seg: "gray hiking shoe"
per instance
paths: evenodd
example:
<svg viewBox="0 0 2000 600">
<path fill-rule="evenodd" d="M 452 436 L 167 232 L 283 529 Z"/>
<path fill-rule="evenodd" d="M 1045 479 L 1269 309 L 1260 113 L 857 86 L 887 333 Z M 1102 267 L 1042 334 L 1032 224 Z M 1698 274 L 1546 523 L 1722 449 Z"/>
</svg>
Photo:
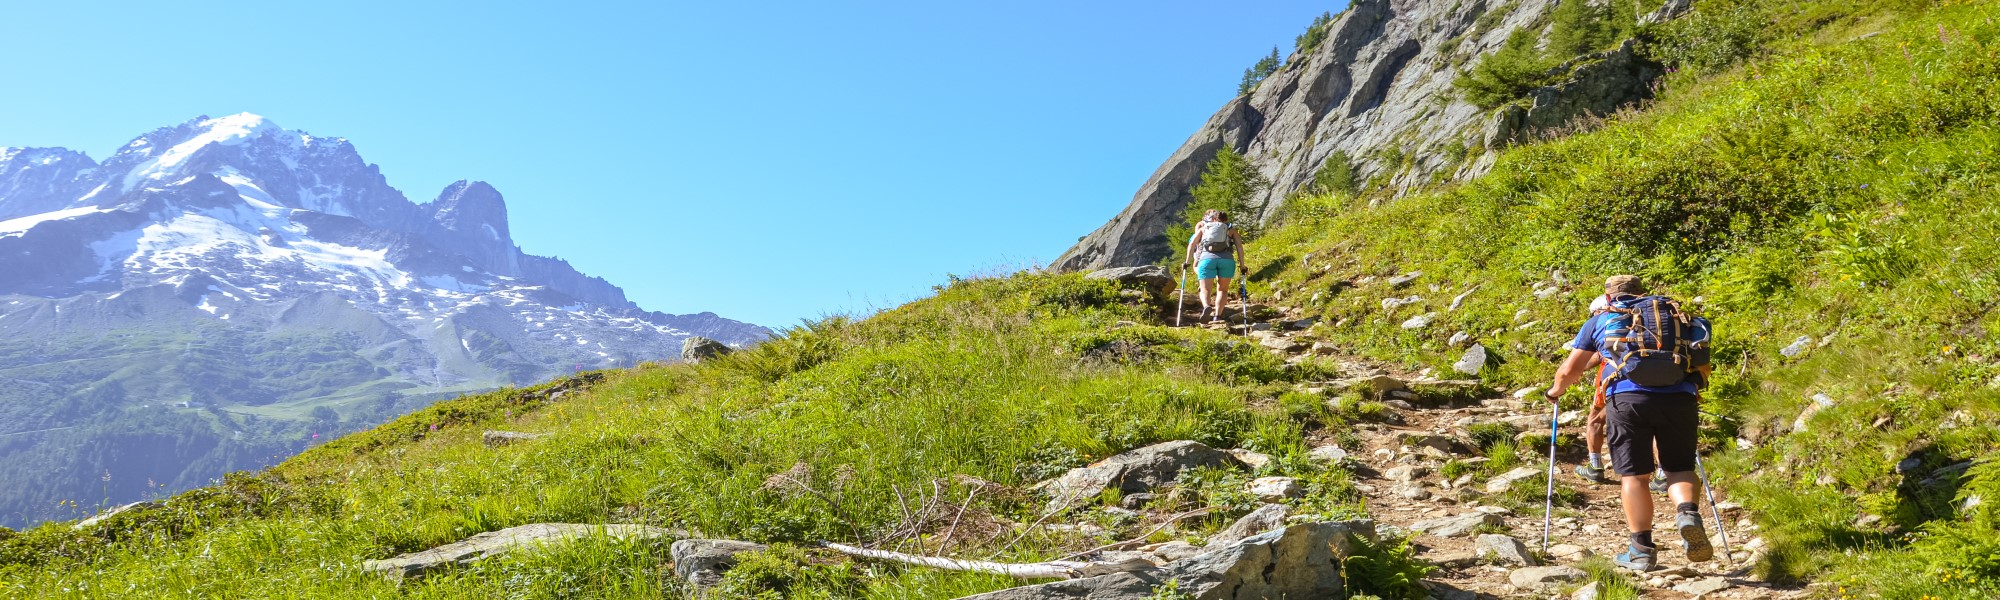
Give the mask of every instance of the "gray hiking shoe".
<svg viewBox="0 0 2000 600">
<path fill-rule="evenodd" d="M 1577 466 L 1574 473 L 1588 481 L 1603 484 L 1613 482 L 1607 477 L 1604 468 L 1594 468 L 1586 464 Z"/>
<path fill-rule="evenodd" d="M 1649 482 L 1648 487 L 1650 491 L 1656 494 L 1663 494 L 1667 492 L 1668 488 L 1668 484 L 1663 477 L 1656 476 Z"/>
<path fill-rule="evenodd" d="M 1630 545 L 1627 551 L 1614 557 L 1614 565 L 1643 573 L 1657 568 L 1657 548 Z"/>
<path fill-rule="evenodd" d="M 1706 532 L 1699 514 L 1682 512 L 1678 514 L 1677 525 L 1687 557 L 1690 562 L 1703 562 L 1713 559 L 1714 551 Z"/>
</svg>

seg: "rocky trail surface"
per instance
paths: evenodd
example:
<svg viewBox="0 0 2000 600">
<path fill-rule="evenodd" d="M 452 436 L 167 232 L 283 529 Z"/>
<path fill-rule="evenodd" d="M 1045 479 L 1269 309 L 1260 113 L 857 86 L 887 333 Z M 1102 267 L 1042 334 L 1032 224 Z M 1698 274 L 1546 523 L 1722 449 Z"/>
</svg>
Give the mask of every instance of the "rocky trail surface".
<svg viewBox="0 0 2000 600">
<path fill-rule="evenodd" d="M 1534 387 L 1503 394 L 1486 390 L 1475 380 L 1438 379 L 1428 372 L 1400 372 L 1342 355 L 1336 346 L 1307 333 L 1316 322 L 1298 309 L 1232 301 L 1224 320 L 1196 323 L 1198 307 L 1182 315 L 1185 324 L 1238 334 L 1295 364 L 1313 358 L 1335 362 L 1347 378 L 1307 384 L 1304 391 L 1320 394 L 1356 391 L 1390 409 L 1372 421 L 1355 425 L 1360 444 L 1350 449 L 1324 433 L 1313 438 L 1315 457 L 1336 457 L 1354 473 L 1373 520 L 1383 533 L 1411 533 L 1421 559 L 1439 568 L 1426 580 L 1436 598 L 1560 597 L 1587 575 L 1575 565 L 1593 556 L 1611 557 L 1626 548 L 1627 536 L 1617 484 L 1587 481 L 1573 470 L 1584 459 L 1581 441 L 1582 410 L 1559 413 L 1563 441 L 1558 452 L 1556 486 L 1573 490 L 1578 500 L 1556 507 L 1546 552 L 1542 549 L 1543 511 L 1540 503 L 1547 480 L 1550 412 Z M 1708 501 L 1701 502 L 1717 559 L 1690 565 L 1680 553 L 1668 499 L 1656 497 L 1655 529 L 1661 549 L 1659 569 L 1642 575 L 1625 570 L 1646 599 L 1805 597 L 1806 590 L 1778 588 L 1748 576 L 1748 569 L 1765 543 L 1746 514 L 1718 488 L 1715 495 L 1728 526 L 1731 556 L 1725 556 Z M 1467 472 L 1446 478 L 1447 463 L 1477 467 L 1491 460 L 1479 453 L 1473 427 L 1498 423 L 1514 432 L 1520 455 L 1518 465 L 1497 473 Z M 1510 510 L 1499 497 L 1516 485 L 1532 488 L 1537 502 L 1531 511 Z M 1595 585 L 1574 590 L 1574 598 L 1595 598 L 1603 591 Z"/>
</svg>

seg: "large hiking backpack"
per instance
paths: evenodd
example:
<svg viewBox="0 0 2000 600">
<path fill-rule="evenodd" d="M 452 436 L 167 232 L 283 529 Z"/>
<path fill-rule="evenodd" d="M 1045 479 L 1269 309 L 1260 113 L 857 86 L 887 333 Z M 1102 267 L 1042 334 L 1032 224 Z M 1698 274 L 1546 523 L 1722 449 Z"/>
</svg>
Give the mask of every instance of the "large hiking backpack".
<svg viewBox="0 0 2000 600">
<path fill-rule="evenodd" d="M 1217 221 L 1205 221 L 1198 224 L 1199 240 L 1199 247 L 1209 253 L 1228 256 L 1234 251 L 1234 244 L 1229 237 L 1230 227 L 1228 223 Z"/>
<path fill-rule="evenodd" d="M 1710 363 L 1710 328 L 1707 320 L 1688 313 L 1673 299 L 1663 296 L 1627 297 L 1612 301 L 1608 311 L 1613 315 L 1599 333 L 1599 345 L 1607 356 L 1606 367 L 1611 371 L 1607 379 L 1625 379 L 1642 386 L 1665 387 L 1676 385 L 1694 376 L 1697 385 L 1706 386 L 1697 369 Z"/>
</svg>

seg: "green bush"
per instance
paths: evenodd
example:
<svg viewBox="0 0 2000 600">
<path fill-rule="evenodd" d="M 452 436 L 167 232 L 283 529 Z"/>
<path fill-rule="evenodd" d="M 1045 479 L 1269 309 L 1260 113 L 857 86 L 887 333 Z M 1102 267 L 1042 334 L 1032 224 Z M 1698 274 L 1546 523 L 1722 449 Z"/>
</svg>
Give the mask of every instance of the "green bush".
<svg viewBox="0 0 2000 600">
<path fill-rule="evenodd" d="M 1386 539 L 1378 542 L 1355 536 L 1351 541 L 1355 551 L 1342 562 L 1353 593 L 1374 595 L 1385 599 L 1408 600 L 1419 600 L 1429 597 L 1429 593 L 1422 584 L 1423 579 L 1435 569 L 1416 557 L 1416 550 L 1407 538 Z"/>
</svg>

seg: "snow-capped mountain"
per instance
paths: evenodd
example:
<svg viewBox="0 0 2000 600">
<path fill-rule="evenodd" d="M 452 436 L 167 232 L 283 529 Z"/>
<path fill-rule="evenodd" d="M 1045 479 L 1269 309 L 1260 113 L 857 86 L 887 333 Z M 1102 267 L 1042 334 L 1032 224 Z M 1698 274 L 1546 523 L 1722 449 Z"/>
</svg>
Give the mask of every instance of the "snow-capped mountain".
<svg viewBox="0 0 2000 600">
<path fill-rule="evenodd" d="M 456 182 L 424 205 L 407 200 L 344 139 L 311 136 L 248 113 L 212 119 L 204 117 L 141 135 L 100 163 L 82 153 L 59 148 L 0 148 L 0 381 L 21 382 L 0 393 L 0 490 L 34 490 L 20 495 L 0 491 L 0 513 L 37 518 L 31 507 L 67 498 L 67 482 L 85 475 L 94 494 L 100 469 L 116 482 L 121 468 L 147 472 L 135 482 L 198 484 L 228 468 L 249 468 L 308 443 L 311 435 L 363 426 L 452 393 L 534 382 L 570 371 L 676 358 L 682 339 L 695 334 L 741 346 L 769 335 L 769 329 L 708 314 L 672 315 L 641 310 L 610 282 L 581 273 L 560 259 L 526 254 L 512 242 L 502 194 L 484 182 Z M 114 440 L 99 460 L 56 448 L 103 441 L 70 428 L 133 421 L 190 421 L 188 436 L 213 436 L 209 450 L 178 461 L 146 456 L 142 467 L 119 462 L 132 453 Z M 103 485 L 117 501 L 144 487 Z M 227 448 L 245 438 L 270 448 Z M 277 429 L 259 433 L 245 421 Z"/>
</svg>

